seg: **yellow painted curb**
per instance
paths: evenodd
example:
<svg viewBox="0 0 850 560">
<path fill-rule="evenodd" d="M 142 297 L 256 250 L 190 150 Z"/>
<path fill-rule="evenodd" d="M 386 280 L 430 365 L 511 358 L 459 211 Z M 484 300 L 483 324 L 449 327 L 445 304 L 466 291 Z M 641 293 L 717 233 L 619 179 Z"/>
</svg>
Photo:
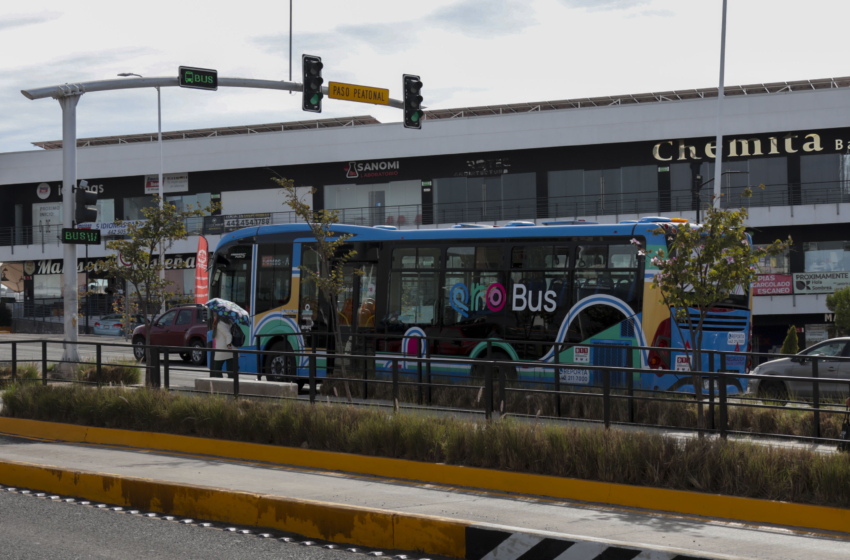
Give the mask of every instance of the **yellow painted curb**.
<svg viewBox="0 0 850 560">
<path fill-rule="evenodd" d="M 148 479 L 66 469 L 53 466 L 0 460 L 0 482 L 6 485 L 17 486 L 129 507 L 200 519 L 206 519 L 239 525 L 269 528 L 298 534 L 308 538 L 367 547 L 415 551 L 464 559 L 466 548 L 465 529 L 471 522 L 368 508 L 236 491 L 227 489 L 163 482 Z"/>
<path fill-rule="evenodd" d="M 329 470 L 445 485 L 648 509 L 674 513 L 842 532 L 850 532 L 850 510 L 846 509 L 694 492 L 617 484 L 532 474 L 331 452 L 185 436 L 81 426 L 2 417 L 0 421 L 0 433 L 72 442 L 124 446 Z"/>
</svg>

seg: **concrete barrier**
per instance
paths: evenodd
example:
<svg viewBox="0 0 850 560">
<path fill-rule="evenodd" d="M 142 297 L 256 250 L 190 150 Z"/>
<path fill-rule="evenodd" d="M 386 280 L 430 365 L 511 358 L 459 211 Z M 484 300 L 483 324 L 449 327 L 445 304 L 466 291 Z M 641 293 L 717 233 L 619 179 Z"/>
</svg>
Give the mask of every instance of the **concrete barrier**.
<svg viewBox="0 0 850 560">
<path fill-rule="evenodd" d="M 572 558 L 635 558 L 659 560 L 739 559 L 733 556 L 696 553 L 686 550 L 536 531 L 470 521 L 248 492 L 70 469 L 55 466 L 0 460 L 0 484 L 14 486 L 10 490 L 25 488 L 168 514 L 240 525 L 274 529 L 335 543 L 438 555 L 469 560 L 510 560 L 556 558 L 569 550 Z"/>
<path fill-rule="evenodd" d="M 239 379 L 239 395 L 250 396 L 279 397 L 297 397 L 298 392 L 296 383 L 285 383 Z M 222 394 L 233 394 L 233 380 L 228 378 L 196 378 L 194 381 L 194 388 L 196 391 Z"/>
</svg>

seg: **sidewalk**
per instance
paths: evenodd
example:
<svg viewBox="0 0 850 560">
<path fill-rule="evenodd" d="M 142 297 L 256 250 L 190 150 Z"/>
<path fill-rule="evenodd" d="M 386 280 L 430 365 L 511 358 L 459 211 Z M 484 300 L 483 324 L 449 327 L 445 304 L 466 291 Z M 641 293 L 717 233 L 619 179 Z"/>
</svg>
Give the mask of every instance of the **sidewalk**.
<svg viewBox="0 0 850 560">
<path fill-rule="evenodd" d="M 757 559 L 804 558 L 835 559 L 846 558 L 846 540 L 832 535 L 815 535 L 787 528 L 758 526 L 639 510 L 465 489 L 406 483 L 396 480 L 243 461 L 232 461 L 199 456 L 79 444 L 62 444 L 0 436 L 0 459 L 55 466 L 72 470 L 93 471 L 181 484 L 206 486 L 294 498 L 444 517 L 481 523 L 489 523 L 660 547 L 682 548 L 700 554 L 719 554 Z"/>
</svg>

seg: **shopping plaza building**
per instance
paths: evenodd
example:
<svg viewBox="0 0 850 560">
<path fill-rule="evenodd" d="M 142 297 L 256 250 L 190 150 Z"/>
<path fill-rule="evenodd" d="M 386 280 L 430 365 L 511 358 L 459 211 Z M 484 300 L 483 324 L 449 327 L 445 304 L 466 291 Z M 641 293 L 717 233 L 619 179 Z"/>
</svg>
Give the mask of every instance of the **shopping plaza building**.
<svg viewBox="0 0 850 560">
<path fill-rule="evenodd" d="M 383 124 L 369 116 L 164 133 L 164 193 L 176 206 L 221 204 L 221 212 L 188 222 L 189 238 L 174 245 L 167 274 L 177 291 L 192 292 L 194 255 L 201 233 L 214 247 L 223 233 L 243 226 L 294 221 L 272 176 L 292 179 L 315 209 L 337 209 L 343 223 L 418 228 L 449 227 L 458 223 L 506 224 L 512 221 L 580 220 L 610 223 L 656 215 L 697 220 L 697 209 L 707 206 L 712 192 L 717 124 L 717 89 L 708 89 L 428 111 L 421 130 L 404 129 L 400 123 Z M 754 243 L 761 244 L 791 235 L 794 242 L 790 253 L 762 263 L 760 282 L 754 286 L 755 342 L 762 352 L 781 344 L 789 325 L 795 325 L 808 345 L 834 333 L 834 324 L 825 304 L 826 295 L 850 282 L 850 78 L 727 87 L 722 119 L 724 175 L 720 178 L 724 207 L 747 207 Z M 60 243 L 62 157 L 61 142 L 34 142 L 38 150 L 0 154 L 0 251 L 4 285 L 31 298 L 61 298 L 63 266 Z M 79 139 L 76 174 L 98 192 L 99 227 L 106 239 L 123 234 L 113 221 L 139 219 L 157 191 L 159 152 L 155 134 Z M 79 284 L 107 292 L 116 288 L 94 268 L 85 279 L 86 255 L 79 248 Z M 87 258 L 93 263 L 107 255 L 103 246 L 91 246 Z M 748 185 L 755 191 L 751 199 L 740 196 Z"/>
</svg>

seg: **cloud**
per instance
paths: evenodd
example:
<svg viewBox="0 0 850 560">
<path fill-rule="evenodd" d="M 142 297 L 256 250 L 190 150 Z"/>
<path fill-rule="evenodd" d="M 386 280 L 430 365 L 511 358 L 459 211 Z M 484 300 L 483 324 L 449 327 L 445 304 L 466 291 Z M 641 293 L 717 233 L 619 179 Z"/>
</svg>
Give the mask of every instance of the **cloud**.
<svg viewBox="0 0 850 560">
<path fill-rule="evenodd" d="M 676 15 L 674 11 L 668 10 L 642 10 L 642 11 L 627 15 L 626 17 L 630 18 L 641 17 L 671 17 Z"/>
<path fill-rule="evenodd" d="M 45 13 L 47 14 L 35 15 L 14 15 L 0 19 L 0 31 L 31 25 L 43 23 L 59 18 L 61 14 L 55 13 Z"/>
<path fill-rule="evenodd" d="M 585 9 L 588 11 L 598 11 L 623 10 L 638 7 L 649 3 L 649 0 L 559 0 L 562 4 L 569 8 L 574 8 Z"/>
<path fill-rule="evenodd" d="M 293 52 L 309 52 L 350 51 L 353 47 L 366 46 L 377 52 L 402 51 L 416 46 L 424 32 L 430 29 L 443 29 L 478 38 L 497 37 L 501 35 L 517 33 L 536 22 L 528 5 L 514 0 L 463 0 L 416 19 L 384 23 L 342 25 L 323 33 L 302 33 L 294 34 Z M 288 48 L 288 33 L 280 33 L 252 38 L 251 42 L 270 53 L 286 53 Z"/>
<path fill-rule="evenodd" d="M 525 28 L 534 24 L 536 20 L 531 14 L 531 8 L 528 3 L 509 0 L 465 0 L 439 9 L 424 19 L 440 27 L 449 29 L 472 37 L 491 37 L 498 34 L 508 34 L 519 33 Z"/>
<path fill-rule="evenodd" d="M 293 35 L 293 53 L 320 53 L 324 56 L 332 52 L 349 52 L 353 47 L 366 46 L 378 52 L 406 50 L 416 44 L 416 35 L 408 31 L 413 27 L 412 22 L 400 22 L 390 23 L 343 25 L 323 33 L 298 33 Z M 288 51 L 289 37 L 287 33 L 280 33 L 255 37 L 250 41 L 268 53 L 285 55 Z M 300 60 L 296 62 L 300 65 Z"/>
</svg>

